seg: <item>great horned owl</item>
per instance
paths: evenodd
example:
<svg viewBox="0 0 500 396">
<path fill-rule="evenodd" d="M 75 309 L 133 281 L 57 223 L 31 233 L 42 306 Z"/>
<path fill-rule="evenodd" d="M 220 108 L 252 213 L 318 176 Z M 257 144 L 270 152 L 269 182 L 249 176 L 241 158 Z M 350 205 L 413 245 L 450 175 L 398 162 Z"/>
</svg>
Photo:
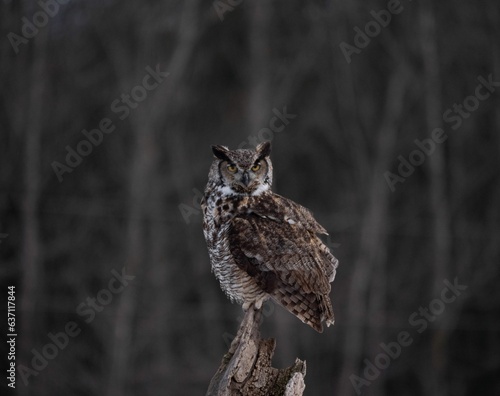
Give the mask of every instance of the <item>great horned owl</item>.
<svg viewBox="0 0 500 396">
<path fill-rule="evenodd" d="M 263 142 L 254 150 L 245 149 L 231 150 L 224 146 L 211 146 L 215 157 L 209 172 L 209 178 L 202 201 L 204 220 L 203 227 L 213 270 L 223 290 L 232 301 L 242 304 L 244 310 L 254 307 L 259 310 L 265 300 L 271 298 L 318 332 L 322 332 L 322 321 L 328 326 L 334 323 L 334 317 L 329 294 L 335 275 L 338 261 L 316 234 L 326 234 L 326 230 L 316 222 L 309 210 L 294 202 L 271 191 L 272 179 L 271 147 L 270 142 Z"/>
</svg>

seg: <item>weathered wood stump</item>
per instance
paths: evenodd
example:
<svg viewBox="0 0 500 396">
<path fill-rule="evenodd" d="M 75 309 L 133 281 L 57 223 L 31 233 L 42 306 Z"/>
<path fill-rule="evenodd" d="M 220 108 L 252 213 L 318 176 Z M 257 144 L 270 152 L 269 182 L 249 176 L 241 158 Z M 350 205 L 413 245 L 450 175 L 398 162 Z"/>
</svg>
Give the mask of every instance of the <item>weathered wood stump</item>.
<svg viewBox="0 0 500 396">
<path fill-rule="evenodd" d="M 261 312 L 250 308 L 246 313 L 241 323 L 236 336 L 232 342 L 228 351 L 224 356 L 218 370 L 211 381 L 206 396 L 298 396 L 302 395 L 305 387 L 304 379 L 306 372 L 306 362 L 297 359 L 291 367 L 280 369 L 272 368 L 271 363 L 276 344 L 275 339 L 261 340 L 259 326 Z"/>
</svg>

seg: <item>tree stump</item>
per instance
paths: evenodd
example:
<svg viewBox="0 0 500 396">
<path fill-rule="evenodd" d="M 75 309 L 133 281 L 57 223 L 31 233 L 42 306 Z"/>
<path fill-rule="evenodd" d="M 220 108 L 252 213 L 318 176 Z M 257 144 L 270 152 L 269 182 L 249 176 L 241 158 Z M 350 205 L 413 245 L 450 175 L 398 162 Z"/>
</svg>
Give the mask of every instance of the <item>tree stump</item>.
<svg viewBox="0 0 500 396">
<path fill-rule="evenodd" d="M 306 363 L 297 358 L 291 367 L 280 369 L 272 368 L 271 363 L 276 344 L 275 339 L 261 340 L 259 327 L 261 311 L 256 311 L 251 307 L 245 313 L 236 336 L 232 342 L 228 351 L 224 356 L 218 370 L 211 381 L 206 396 L 302 396 L 305 386 L 304 379 L 306 372 Z"/>
</svg>

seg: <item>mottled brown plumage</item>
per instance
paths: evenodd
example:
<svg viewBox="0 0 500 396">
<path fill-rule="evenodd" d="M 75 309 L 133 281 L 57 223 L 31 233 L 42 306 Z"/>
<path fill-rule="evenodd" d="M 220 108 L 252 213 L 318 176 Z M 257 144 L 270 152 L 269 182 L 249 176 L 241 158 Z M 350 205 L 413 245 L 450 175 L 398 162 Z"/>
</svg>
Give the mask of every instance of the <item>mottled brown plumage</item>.
<svg viewBox="0 0 500 396">
<path fill-rule="evenodd" d="M 298 204 L 271 191 L 272 177 L 272 164 L 270 158 L 270 142 L 261 143 L 255 150 L 230 150 L 223 146 L 212 146 L 215 158 L 210 169 L 208 182 L 202 202 L 204 217 L 204 234 L 206 239 L 213 270 L 223 289 L 230 299 L 241 304 L 246 311 L 251 305 L 259 309 L 264 301 L 270 297 L 304 322 L 318 331 L 322 332 L 322 322 L 333 325 L 334 317 L 329 295 L 338 262 L 316 234 L 326 234 L 325 229 L 314 219 L 310 211 Z"/>
</svg>

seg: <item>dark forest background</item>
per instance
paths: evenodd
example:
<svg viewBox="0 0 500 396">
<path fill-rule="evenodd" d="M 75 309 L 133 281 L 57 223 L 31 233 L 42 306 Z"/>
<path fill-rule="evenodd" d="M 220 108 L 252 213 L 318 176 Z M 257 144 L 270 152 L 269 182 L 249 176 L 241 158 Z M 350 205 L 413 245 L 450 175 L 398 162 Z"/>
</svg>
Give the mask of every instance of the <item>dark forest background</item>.
<svg viewBox="0 0 500 396">
<path fill-rule="evenodd" d="M 235 1 L 11 1 L 0 3 L 0 236 L 2 315 L 2 341 L 6 335 L 8 285 L 16 286 L 16 392 L 20 395 L 203 395 L 238 325 L 241 308 L 227 301 L 211 271 L 202 231 L 199 203 L 212 158 L 210 144 L 249 147 L 263 140 L 272 140 L 276 191 L 310 208 L 331 236 L 325 239 L 341 262 L 331 294 L 337 323 L 320 335 L 277 306 L 267 304 L 263 335 L 278 338 L 274 366 L 287 367 L 297 357 L 307 360 L 306 395 L 356 395 L 355 386 L 365 395 L 458 395 L 500 394 L 500 140 L 500 5 L 497 0 L 482 1 Z M 398 349 L 394 344 L 407 333 L 413 342 Z M 278 113 L 287 121 L 281 124 L 272 118 Z M 1 376 L 2 395 L 9 381 Z M 383 350 L 392 345 L 393 359 Z"/>
</svg>

